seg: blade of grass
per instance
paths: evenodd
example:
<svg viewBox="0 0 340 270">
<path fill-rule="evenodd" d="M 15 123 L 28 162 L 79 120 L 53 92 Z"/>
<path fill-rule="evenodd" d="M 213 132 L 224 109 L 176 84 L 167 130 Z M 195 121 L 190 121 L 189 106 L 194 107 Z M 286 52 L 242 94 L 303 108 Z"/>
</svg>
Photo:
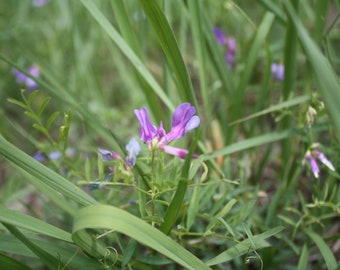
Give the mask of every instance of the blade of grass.
<svg viewBox="0 0 340 270">
<path fill-rule="evenodd" d="M 297 270 L 303 270 L 307 269 L 308 263 L 308 248 L 306 244 L 305 244 L 302 249 L 300 255 L 299 261 L 298 263 Z"/>
<path fill-rule="evenodd" d="M 257 61 L 259 52 L 261 48 L 265 43 L 266 38 L 273 23 L 275 17 L 273 13 L 267 12 L 264 16 L 262 21 L 257 31 L 247 57 L 245 61 L 246 65 L 240 79 L 239 84 L 236 91 L 237 95 L 235 97 L 235 101 L 233 104 L 233 115 L 232 119 L 236 119 L 240 114 L 241 109 L 242 111 L 242 103 L 246 89 L 249 83 L 250 78 L 253 73 L 256 62 Z"/>
<path fill-rule="evenodd" d="M 287 138 L 292 137 L 304 131 L 302 130 L 286 130 L 284 131 L 274 132 L 244 140 L 243 141 L 232 144 L 219 150 L 217 150 L 208 154 L 204 155 L 202 159 L 203 161 L 213 159 L 219 156 L 222 156 L 227 155 L 248 149 L 254 147 L 269 143 L 272 143 Z"/>
<path fill-rule="evenodd" d="M 301 44 L 304 49 L 310 64 L 313 69 L 318 88 L 324 100 L 325 106 L 329 114 L 334 126 L 336 132 L 338 137 L 340 133 L 340 108 L 339 104 L 340 100 L 340 86 L 336 75 L 334 71 L 331 67 L 328 61 L 316 45 L 299 19 L 294 9 L 289 1 L 285 1 L 284 4 L 291 19 L 296 29 Z"/>
<path fill-rule="evenodd" d="M 112 206 L 104 205 L 94 205 L 81 209 L 74 218 L 73 231 L 73 240 L 82 248 L 86 248 L 85 251 L 89 252 L 93 252 L 93 249 L 96 244 L 93 240 L 93 238 L 86 233 L 86 229 L 104 228 L 109 230 L 113 230 L 124 234 L 149 247 L 160 253 L 181 265 L 187 269 L 211 269 L 191 253 L 178 244 L 170 238 L 155 228 L 140 219 L 121 209 Z M 83 241 L 87 238 L 86 242 Z"/>
<path fill-rule="evenodd" d="M 44 166 L 33 158 L 28 155 L 7 141 L 0 135 L 0 154 L 6 159 L 12 163 L 16 165 L 35 177 L 40 181 L 72 200 L 82 205 L 86 205 L 97 204 L 96 200 L 95 200 L 90 196 L 69 181 L 64 178 L 60 175 L 48 168 Z"/>
<path fill-rule="evenodd" d="M 331 250 L 321 237 L 321 236 L 308 229 L 305 229 L 306 234 L 308 235 L 317 246 L 325 261 L 328 270 L 336 270 L 338 265 L 332 251 Z"/>
<path fill-rule="evenodd" d="M 115 43 L 122 52 L 130 61 L 142 77 L 149 83 L 153 90 L 164 103 L 170 110 L 174 110 L 174 106 L 155 79 L 145 66 L 137 55 L 125 41 L 113 26 L 104 15 L 97 7 L 93 1 L 87 0 L 80 0 L 90 13 L 103 29 Z"/>
<path fill-rule="evenodd" d="M 0 253 L 0 264 L 3 270 L 4 269 L 8 269 L 23 270 L 32 270 L 32 269 L 18 261 L 10 257 Z"/>
<path fill-rule="evenodd" d="M 52 255 L 36 245 L 32 242 L 14 226 L 4 223 L 2 224 L 16 237 L 23 243 L 31 250 L 42 260 L 45 265 L 49 267 L 49 269 L 59 269 L 64 266 L 62 262 L 58 259 Z"/>
<path fill-rule="evenodd" d="M 177 85 L 179 93 L 182 99 L 188 101 L 196 107 L 197 107 L 197 104 L 195 96 L 189 74 L 187 70 L 179 48 L 174 34 L 164 14 L 160 8 L 155 0 L 139 0 L 143 8 L 145 13 L 151 24 L 157 36 L 159 42 L 166 56 L 173 73 L 175 77 L 175 81 Z"/>
<path fill-rule="evenodd" d="M 207 118 L 207 122 L 210 122 L 210 114 L 211 112 L 207 81 L 208 81 L 207 76 L 209 74 L 208 70 L 210 67 L 207 62 L 206 47 L 204 40 L 204 36 L 202 26 L 202 1 L 199 0 L 195 1 L 188 1 L 188 12 L 190 16 L 191 23 L 190 23 L 193 35 L 195 52 L 199 63 L 199 73 L 201 94 L 201 98 L 203 102 L 203 110 L 205 113 Z"/>
<path fill-rule="evenodd" d="M 139 46 L 137 37 L 129 19 L 128 13 L 127 13 L 124 2 L 121 0 L 110 1 L 121 32 L 123 37 L 127 43 L 139 58 L 142 59 L 142 55 L 141 46 Z M 157 99 L 157 97 L 147 81 L 135 70 L 138 77 L 139 82 L 144 92 L 150 108 L 157 121 L 161 121 L 162 117 L 162 110 L 160 104 Z"/>
<path fill-rule="evenodd" d="M 215 257 L 211 259 L 206 262 L 207 265 L 211 266 L 229 261 L 234 259 L 247 253 L 251 247 L 251 243 L 248 239 L 239 243 L 223 252 Z M 280 226 L 269 230 L 265 232 L 258 235 L 256 235 L 252 237 L 253 243 L 255 245 L 256 249 L 260 249 L 271 245 L 266 241 L 264 240 L 266 239 L 281 232 L 284 228 Z"/>
<path fill-rule="evenodd" d="M 280 103 L 275 105 L 271 105 L 270 107 L 266 109 L 248 116 L 233 122 L 228 125 L 232 125 L 240 123 L 254 118 L 281 110 L 294 106 L 302 104 L 310 100 L 310 97 L 306 95 L 302 95 L 304 96 L 299 96 Z"/>
<path fill-rule="evenodd" d="M 0 206 L 0 222 L 12 225 L 13 226 L 18 227 L 34 232 L 65 241 L 68 242 L 72 242 L 71 234 L 59 228 L 42 221 L 36 218 L 29 216 L 23 214 L 19 212 L 7 209 L 4 207 Z"/>
<path fill-rule="evenodd" d="M 184 197 L 188 186 L 188 182 L 189 170 L 191 164 L 192 156 L 194 150 L 197 144 L 197 139 L 192 144 L 187 155 L 185 162 L 182 168 L 181 179 L 178 184 L 175 194 L 170 203 L 168 207 L 164 216 L 164 221 L 160 227 L 160 231 L 168 235 L 175 224 L 181 209 L 182 209 Z"/>
</svg>

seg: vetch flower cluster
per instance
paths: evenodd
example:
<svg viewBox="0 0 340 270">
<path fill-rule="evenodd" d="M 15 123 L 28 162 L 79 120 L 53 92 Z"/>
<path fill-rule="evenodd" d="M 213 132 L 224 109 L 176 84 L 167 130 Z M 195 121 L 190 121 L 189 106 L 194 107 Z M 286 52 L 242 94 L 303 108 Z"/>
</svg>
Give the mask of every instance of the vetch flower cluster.
<svg viewBox="0 0 340 270">
<path fill-rule="evenodd" d="M 148 111 L 144 106 L 139 110 L 135 110 L 134 112 L 139 122 L 140 126 L 140 139 L 150 148 L 158 148 L 167 153 L 181 158 L 185 158 L 188 153 L 188 150 L 174 147 L 168 145 L 170 142 L 181 138 L 188 132 L 198 127 L 200 123 L 200 119 L 196 114 L 195 116 L 196 111 L 194 107 L 189 103 L 183 103 L 178 106 L 173 114 L 172 119 L 172 128 L 167 134 L 161 121 L 158 127 L 152 124 L 149 118 Z"/>
<path fill-rule="evenodd" d="M 330 170 L 335 171 L 335 169 L 333 165 L 329 159 L 325 156 L 325 154 L 317 150 L 313 149 L 314 148 L 320 145 L 318 144 L 320 143 L 316 143 L 312 145 L 311 149 L 307 151 L 304 157 L 303 162 L 304 163 L 308 162 L 310 166 L 310 168 L 315 178 L 319 178 L 320 169 L 318 164 L 317 161 L 318 160 L 324 165 L 330 169 Z"/>
<path fill-rule="evenodd" d="M 38 88 L 38 85 L 34 80 L 23 73 L 15 69 L 13 69 L 13 73 L 16 79 L 17 83 L 22 84 L 26 85 L 25 86 L 28 91 L 32 91 Z M 35 65 L 33 65 L 29 67 L 28 72 L 30 74 L 34 77 L 38 78 L 40 75 L 40 73 L 39 68 Z"/>
<path fill-rule="evenodd" d="M 278 81 L 282 81 L 284 78 L 284 65 L 281 63 L 272 63 L 271 68 L 271 73 L 273 78 Z"/>
<path fill-rule="evenodd" d="M 124 162 L 121 156 L 116 152 L 100 148 L 98 148 L 98 152 L 104 162 L 107 162 L 115 160 L 118 161 L 117 168 L 119 174 L 122 178 L 126 179 L 131 177 L 131 173 L 129 171 L 135 164 L 139 153 L 141 148 L 139 144 L 135 138 L 131 138 L 129 142 L 126 146 L 127 153 L 126 158 Z M 108 182 L 112 179 L 113 175 L 116 170 L 116 166 L 110 166 L 104 176 L 103 182 Z M 96 179 L 96 183 L 91 183 L 88 187 L 89 191 L 90 190 L 100 189 L 103 185 L 103 183 Z"/>
<path fill-rule="evenodd" d="M 227 51 L 225 55 L 225 59 L 229 68 L 231 69 L 235 66 L 235 62 L 236 44 L 235 39 L 231 37 L 227 37 L 222 30 L 218 28 L 214 28 L 214 33 L 218 44 L 223 45 L 227 45 L 228 48 Z"/>
</svg>

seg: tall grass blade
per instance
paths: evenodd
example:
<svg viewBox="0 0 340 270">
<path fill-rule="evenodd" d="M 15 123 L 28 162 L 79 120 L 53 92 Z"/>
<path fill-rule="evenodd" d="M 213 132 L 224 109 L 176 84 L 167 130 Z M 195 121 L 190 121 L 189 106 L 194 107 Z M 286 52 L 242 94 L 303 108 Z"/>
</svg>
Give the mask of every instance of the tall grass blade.
<svg viewBox="0 0 340 270">
<path fill-rule="evenodd" d="M 310 36 L 304 26 L 303 26 L 290 2 L 285 0 L 284 4 L 291 19 L 296 29 L 301 44 L 304 49 L 307 56 L 309 62 L 314 72 L 315 77 L 320 93 L 323 98 L 326 107 L 338 136 L 339 138 L 340 130 L 340 108 L 339 104 L 340 100 L 340 87 L 339 82 L 336 75 L 334 71 L 331 67 L 329 62 L 322 53 Z"/>
<path fill-rule="evenodd" d="M 203 269 L 210 269 L 208 266 L 188 251 L 160 231 L 138 218 L 125 211 L 115 207 L 106 205 L 93 205 L 80 210 L 75 217 L 73 228 L 73 239 L 81 248 L 85 247 L 87 252 L 92 252 L 96 244 L 92 239 L 94 239 L 85 232 L 86 229 L 94 229 L 99 228 L 111 230 L 122 233 L 151 248 L 179 264 L 186 269 Z M 91 241 L 86 243 L 83 241 L 84 237 Z"/>
</svg>

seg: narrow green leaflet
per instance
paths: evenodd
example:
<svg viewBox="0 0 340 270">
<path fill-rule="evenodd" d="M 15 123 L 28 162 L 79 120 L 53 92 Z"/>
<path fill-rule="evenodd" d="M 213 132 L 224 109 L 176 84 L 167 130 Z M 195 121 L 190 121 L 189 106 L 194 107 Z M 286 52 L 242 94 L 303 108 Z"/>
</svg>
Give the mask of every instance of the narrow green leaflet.
<svg viewBox="0 0 340 270">
<path fill-rule="evenodd" d="M 325 242 L 320 235 L 319 235 L 308 229 L 305 230 L 305 231 L 310 238 L 312 239 L 319 249 L 320 252 L 324 258 L 326 265 L 328 270 L 336 270 L 338 265 L 332 251 Z"/>
<path fill-rule="evenodd" d="M 138 71 L 145 80 L 150 84 L 154 91 L 169 109 L 173 110 L 174 106 L 152 75 L 140 59 L 125 41 L 113 26 L 103 14 L 97 7 L 93 1 L 86 0 L 82 0 L 82 2 L 94 18 L 100 25 L 103 29 L 116 44 L 122 52 L 130 61 Z"/>
<path fill-rule="evenodd" d="M 171 28 L 164 14 L 159 7 L 155 0 L 140 0 L 141 5 L 142 5 L 146 15 L 150 21 L 155 32 L 158 38 L 160 44 L 166 56 L 173 73 L 175 74 L 176 81 L 178 86 L 179 92 L 182 98 L 192 103 L 196 108 L 197 104 L 189 74 L 184 63 L 181 53 L 178 46 L 177 41 Z"/>
<path fill-rule="evenodd" d="M 66 197 L 77 202 L 82 205 L 86 205 L 97 204 L 96 200 L 94 199 L 82 190 L 60 175 L 52 170 L 46 167 L 27 154 L 17 148 L 6 140 L 0 135 L 0 154 L 6 159 L 14 164 L 18 166 L 28 173 L 34 176 L 39 180 L 53 189 L 59 192 Z"/>
<path fill-rule="evenodd" d="M 285 1 L 284 4 L 286 6 L 288 14 L 290 17 L 297 31 L 299 40 L 305 51 L 309 62 L 312 67 L 314 71 L 316 81 L 318 85 L 318 89 L 324 100 L 326 108 L 334 125 L 334 127 L 338 134 L 340 134 L 340 108 L 339 104 L 340 100 L 340 86 L 336 75 L 329 62 L 322 53 L 310 36 L 305 28 L 302 24 L 292 6 L 289 1 Z"/>
<path fill-rule="evenodd" d="M 77 213 L 74 219 L 73 232 L 72 238 L 76 244 L 90 254 L 97 256 L 101 256 L 101 251 L 96 248 L 97 244 L 92 235 L 87 234 L 86 229 L 107 229 L 122 233 L 149 247 L 162 254 L 181 265 L 186 269 L 201 270 L 210 269 L 207 265 L 163 233 L 137 217 L 121 209 L 112 206 L 104 205 L 93 205 L 82 209 Z"/>
<path fill-rule="evenodd" d="M 12 210 L 6 208 L 0 205 L 0 221 L 18 227 L 40 234 L 48 236 L 68 242 L 72 242 L 71 234 L 59 228 L 33 217 L 25 215 L 19 212 Z"/>
<path fill-rule="evenodd" d="M 32 269 L 16 260 L 10 257 L 0 253 L 0 264 L 2 269 L 7 269 L 24 270 L 32 270 Z"/>
<path fill-rule="evenodd" d="M 270 133 L 263 135 L 255 137 L 232 144 L 219 150 L 213 152 L 206 155 L 204 155 L 203 160 L 209 160 L 219 156 L 227 155 L 254 147 L 269 143 L 271 143 L 287 138 L 294 136 L 301 132 L 302 131 L 296 130 L 284 130 L 286 131 L 282 131 Z"/>
<path fill-rule="evenodd" d="M 212 266 L 221 263 L 229 261 L 245 254 L 250 251 L 252 246 L 251 242 L 247 239 L 239 243 L 223 252 L 222 253 L 206 262 L 208 266 Z M 271 245 L 266 241 L 264 240 L 280 232 L 285 228 L 281 226 L 280 226 L 269 230 L 261 234 L 253 236 L 252 241 L 256 248 L 256 249 L 260 249 Z"/>
</svg>

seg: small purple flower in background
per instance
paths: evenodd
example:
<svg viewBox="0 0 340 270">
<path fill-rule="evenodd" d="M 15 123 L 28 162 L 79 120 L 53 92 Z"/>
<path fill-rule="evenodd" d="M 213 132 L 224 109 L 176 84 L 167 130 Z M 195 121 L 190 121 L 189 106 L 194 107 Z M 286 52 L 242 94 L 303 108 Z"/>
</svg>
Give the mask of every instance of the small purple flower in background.
<svg viewBox="0 0 340 270">
<path fill-rule="evenodd" d="M 117 159 L 121 159 L 120 155 L 117 153 L 109 150 L 98 148 L 98 153 L 101 155 L 102 159 L 104 162 Z"/>
<path fill-rule="evenodd" d="M 27 76 L 23 73 L 15 69 L 13 69 L 13 74 L 15 75 L 17 83 L 25 85 L 27 90 L 30 91 L 32 91 L 38 88 L 38 85 L 34 80 Z M 29 67 L 28 72 L 30 74 L 34 77 L 38 78 L 40 75 L 39 69 L 37 66 L 33 65 Z"/>
<path fill-rule="evenodd" d="M 317 150 L 308 150 L 303 160 L 303 162 L 304 164 L 306 160 L 309 164 L 312 172 L 315 177 L 318 178 L 320 170 L 316 160 L 317 159 L 324 165 L 330 169 L 331 171 L 335 171 L 335 169 L 333 165 L 330 160 L 328 160 L 326 156 L 321 152 Z M 315 147 L 319 146 L 319 143 L 316 143 L 312 145 L 312 148 Z"/>
<path fill-rule="evenodd" d="M 38 151 L 40 152 L 36 152 L 33 156 L 34 159 L 40 162 L 43 162 L 46 158 L 45 156 L 42 152 Z"/>
<path fill-rule="evenodd" d="M 32 0 L 32 5 L 36 7 L 40 7 L 45 5 L 49 3 L 50 0 Z"/>
<path fill-rule="evenodd" d="M 125 164 L 127 168 L 130 168 L 134 166 L 136 162 L 137 157 L 141 149 L 139 144 L 135 138 L 131 138 L 129 142 L 126 146 L 127 153 L 126 160 Z"/>
<path fill-rule="evenodd" d="M 142 141 L 147 144 L 149 148 L 158 148 L 169 154 L 177 156 L 181 158 L 185 158 L 189 150 L 177 148 L 169 146 L 167 144 L 184 136 L 188 132 L 198 127 L 200 123 L 200 118 L 195 114 L 196 110 L 190 103 L 183 103 L 176 108 L 172 118 L 172 127 L 169 133 L 166 133 L 161 122 L 158 128 L 152 124 L 149 118 L 147 109 L 143 107 L 139 110 L 134 110 L 136 116 L 139 122 L 140 126 L 140 137 Z"/>
<path fill-rule="evenodd" d="M 214 29 L 214 33 L 217 41 L 220 45 L 226 45 L 227 43 L 227 38 L 224 33 L 220 28 L 215 27 Z"/>
<path fill-rule="evenodd" d="M 282 81 L 284 78 L 284 65 L 281 63 L 272 63 L 271 68 L 271 73 L 273 78 L 279 81 Z"/>
<path fill-rule="evenodd" d="M 217 42 L 221 45 L 225 45 L 228 47 L 227 51 L 225 55 L 225 59 L 229 68 L 232 69 L 235 65 L 236 44 L 236 43 L 235 39 L 231 37 L 227 37 L 222 30 L 218 28 L 214 28 L 214 32 Z"/>
<path fill-rule="evenodd" d="M 61 158 L 62 157 L 62 153 L 59 151 L 53 151 L 47 154 L 41 153 L 43 152 L 37 151 L 33 156 L 33 158 L 40 162 L 42 162 L 46 160 L 46 158 L 49 158 L 51 160 L 57 160 Z M 65 153 L 67 157 L 71 158 L 72 157 L 75 155 L 75 150 L 72 148 L 67 148 Z"/>
<path fill-rule="evenodd" d="M 317 178 L 319 177 L 319 174 L 320 170 L 318 165 L 314 157 L 310 154 L 306 154 L 305 157 L 306 161 L 307 159 L 310 165 L 311 170 L 314 176 Z"/>
</svg>

